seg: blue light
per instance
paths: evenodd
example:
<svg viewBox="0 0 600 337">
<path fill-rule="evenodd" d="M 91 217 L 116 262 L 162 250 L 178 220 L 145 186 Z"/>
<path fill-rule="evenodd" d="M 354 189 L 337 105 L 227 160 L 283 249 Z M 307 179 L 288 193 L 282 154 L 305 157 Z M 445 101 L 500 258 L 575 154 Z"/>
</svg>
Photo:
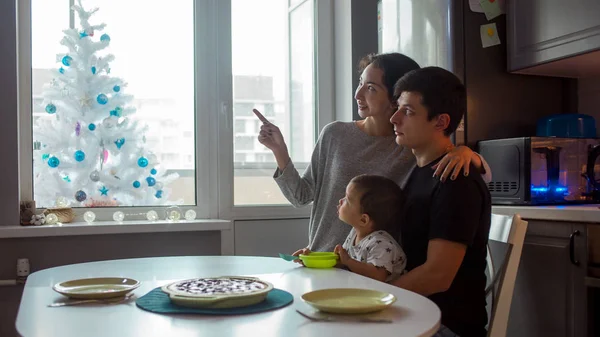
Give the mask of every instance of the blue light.
<svg viewBox="0 0 600 337">
<path fill-rule="evenodd" d="M 531 189 L 532 192 L 543 193 L 544 193 L 548 192 L 548 188 L 546 187 L 536 187 L 532 186 Z"/>
<path fill-rule="evenodd" d="M 541 186 L 537 186 L 531 185 L 531 191 L 532 193 L 541 194 L 562 194 L 564 195 L 568 193 L 568 188 L 563 186 L 551 187 Z"/>
</svg>

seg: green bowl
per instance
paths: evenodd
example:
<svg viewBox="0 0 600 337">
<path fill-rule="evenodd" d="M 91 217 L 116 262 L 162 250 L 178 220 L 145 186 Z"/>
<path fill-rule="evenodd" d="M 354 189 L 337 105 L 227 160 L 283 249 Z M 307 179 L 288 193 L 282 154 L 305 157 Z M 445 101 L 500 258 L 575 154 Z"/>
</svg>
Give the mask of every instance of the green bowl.
<svg viewBox="0 0 600 337">
<path fill-rule="evenodd" d="M 313 252 L 307 255 L 301 254 L 300 253 L 299 258 L 303 262 L 304 266 L 311 268 L 331 268 L 335 266 L 339 257 L 338 255 L 332 252 Z"/>
</svg>

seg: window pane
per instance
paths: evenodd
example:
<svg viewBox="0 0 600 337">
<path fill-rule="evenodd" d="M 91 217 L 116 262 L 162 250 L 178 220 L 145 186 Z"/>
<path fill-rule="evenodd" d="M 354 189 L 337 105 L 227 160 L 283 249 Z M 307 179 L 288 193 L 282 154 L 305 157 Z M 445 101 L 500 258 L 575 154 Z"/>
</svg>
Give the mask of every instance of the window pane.
<svg viewBox="0 0 600 337">
<path fill-rule="evenodd" d="M 76 13 L 75 31 L 64 34 L 61 30 L 69 28 L 69 1 L 32 0 L 32 81 L 34 160 L 34 194 L 38 207 L 52 207 L 58 197 L 66 197 L 72 207 L 91 206 L 140 206 L 170 203 L 195 205 L 194 31 L 193 0 L 178 1 L 177 6 L 164 2 L 101 0 L 83 1 L 86 10 L 98 7 L 99 11 L 88 20 L 91 25 L 107 24 L 103 31 L 83 28 Z M 95 52 L 94 46 L 108 46 Z M 69 41 L 74 45 L 73 51 L 68 48 Z"/>
<path fill-rule="evenodd" d="M 287 1 L 275 0 L 232 0 L 232 40 L 234 128 L 234 205 L 260 205 L 289 204 L 272 178 L 276 163 L 271 151 L 258 142 L 257 138 L 261 124 L 252 112 L 253 107 L 260 110 L 269 120 L 280 128 L 286 140 L 291 156 L 301 173 L 304 169 L 314 146 L 314 115 L 312 90 L 314 86 L 312 61 L 313 57 L 312 18 L 311 0 L 307 2 L 298 9 L 293 12 L 290 23 Z M 290 59 L 289 52 L 299 53 Z M 289 23 L 291 32 L 291 36 L 287 35 Z"/>
<path fill-rule="evenodd" d="M 306 0 L 289 0 L 289 7 L 292 8 L 296 6 Z"/>
<path fill-rule="evenodd" d="M 313 140 L 315 131 L 314 96 L 313 51 L 313 33 L 312 2 L 307 1 L 290 14 L 291 46 L 290 50 L 291 58 L 291 91 L 291 123 L 294 127 L 290 129 L 290 154 L 295 162 L 309 162 L 314 145 L 306 140 Z"/>
</svg>

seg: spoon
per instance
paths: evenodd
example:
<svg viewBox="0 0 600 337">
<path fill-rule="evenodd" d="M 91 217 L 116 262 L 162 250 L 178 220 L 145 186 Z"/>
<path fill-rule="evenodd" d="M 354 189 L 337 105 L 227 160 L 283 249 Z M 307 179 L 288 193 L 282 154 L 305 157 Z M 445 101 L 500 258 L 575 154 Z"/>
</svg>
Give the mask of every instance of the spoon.
<svg viewBox="0 0 600 337">
<path fill-rule="evenodd" d="M 287 261 L 293 261 L 298 259 L 300 258 L 296 256 L 290 255 L 279 253 L 279 257 Z"/>
</svg>

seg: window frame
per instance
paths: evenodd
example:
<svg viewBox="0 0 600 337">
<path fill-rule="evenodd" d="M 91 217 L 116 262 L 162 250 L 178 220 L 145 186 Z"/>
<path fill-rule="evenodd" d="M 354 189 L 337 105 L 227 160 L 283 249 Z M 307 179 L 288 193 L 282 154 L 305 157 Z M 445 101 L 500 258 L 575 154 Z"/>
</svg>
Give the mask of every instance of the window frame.
<svg viewBox="0 0 600 337">
<path fill-rule="evenodd" d="M 262 219 L 307 218 L 311 207 L 295 208 L 290 205 L 235 206 L 233 197 L 234 165 L 233 130 L 231 43 L 231 1 L 217 0 L 194 0 L 195 113 L 196 195 L 196 206 L 180 206 L 181 210 L 195 209 L 198 219 Z M 17 50 L 19 137 L 19 200 L 33 200 L 32 89 L 31 0 L 17 1 Z M 309 2 L 313 5 L 314 58 L 315 100 L 315 141 L 322 127 L 334 120 L 334 111 L 333 12 L 333 0 L 303 0 L 295 8 Z M 160 213 L 167 205 L 107 208 L 73 208 L 80 222 L 85 211 L 92 210 L 96 213 L 96 221 L 112 221 L 112 214 L 116 211 L 125 212 L 126 220 L 144 220 L 146 212 L 153 209 Z M 71 26 L 74 20 L 71 14 L 70 19 Z"/>
<path fill-rule="evenodd" d="M 219 190 L 219 213 L 222 218 L 238 220 L 245 219 L 266 219 L 309 218 L 312 206 L 297 208 L 290 205 L 235 205 L 233 182 L 234 176 L 233 143 L 233 100 L 231 86 L 227 87 L 219 86 L 219 97 L 222 109 L 220 114 L 221 124 L 219 139 L 219 143 L 227 145 L 227 151 L 220 152 L 219 165 L 223 173 L 218 176 Z M 314 95 L 315 99 L 315 121 L 314 140 L 316 141 L 320 130 L 326 125 L 334 120 L 335 105 L 334 101 L 333 12 L 333 0 L 303 0 L 288 10 L 287 27 L 289 37 L 289 15 L 297 8 L 312 1 L 313 11 L 313 31 L 314 41 L 313 64 L 313 73 L 315 81 Z M 231 41 L 231 16 L 227 14 L 227 20 L 220 20 L 216 29 L 218 37 L 217 52 L 220 56 L 217 68 L 221 78 L 226 78 L 231 81 L 232 66 Z M 217 16 L 221 18 L 223 13 L 231 13 L 231 1 L 216 1 L 218 8 Z M 287 75 L 289 79 L 289 49 L 288 47 L 287 64 Z M 277 168 L 273 164 L 273 172 Z"/>
</svg>

